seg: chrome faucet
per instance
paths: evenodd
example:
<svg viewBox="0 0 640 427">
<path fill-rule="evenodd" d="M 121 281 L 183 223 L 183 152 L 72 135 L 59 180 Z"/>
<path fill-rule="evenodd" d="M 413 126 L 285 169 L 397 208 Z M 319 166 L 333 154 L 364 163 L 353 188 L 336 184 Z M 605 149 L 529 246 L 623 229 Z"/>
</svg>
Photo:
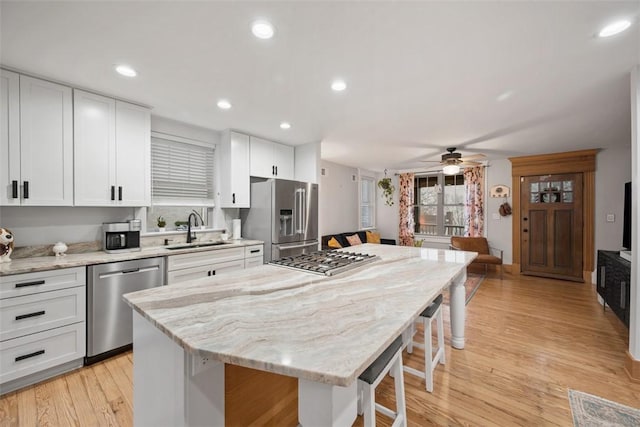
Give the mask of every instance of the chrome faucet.
<svg viewBox="0 0 640 427">
<path fill-rule="evenodd" d="M 195 213 L 190 213 L 188 219 L 188 225 L 187 232 L 186 243 L 192 243 L 192 241 L 197 239 L 196 238 L 195 233 L 192 234 L 191 227 L 192 223 L 191 221 L 192 217 L 194 218 L 195 222 L 195 226 L 198 226 L 198 219 Z"/>
</svg>

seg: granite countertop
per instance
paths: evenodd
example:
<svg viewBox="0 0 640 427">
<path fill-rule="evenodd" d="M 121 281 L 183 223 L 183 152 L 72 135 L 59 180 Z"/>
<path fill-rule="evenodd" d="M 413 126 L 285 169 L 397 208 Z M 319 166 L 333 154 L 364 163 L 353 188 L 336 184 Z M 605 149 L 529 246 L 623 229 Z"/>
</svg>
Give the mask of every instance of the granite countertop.
<svg viewBox="0 0 640 427">
<path fill-rule="evenodd" d="M 352 270 L 329 277 L 267 265 L 124 295 L 128 304 L 187 351 L 228 363 L 340 386 L 348 386 L 407 327 L 420 312 L 458 276 L 477 255 L 473 252 L 451 251 L 434 249 L 365 244 L 358 247 L 357 252 L 379 255 L 380 259 Z"/>
<path fill-rule="evenodd" d="M 189 248 L 171 250 L 167 248 L 172 246 L 143 247 L 141 251 L 112 254 L 101 251 L 73 254 L 58 257 L 54 256 L 45 256 L 14 259 L 8 263 L 0 263 L 0 276 L 42 271 L 122 261 L 161 256 L 175 255 L 180 254 L 204 251 L 212 251 L 231 248 L 243 247 L 252 245 L 263 244 L 263 242 L 258 240 L 252 240 L 243 239 L 239 240 L 230 240 L 225 244 L 214 246 L 193 247 Z M 201 241 L 193 244 L 207 244 Z"/>
</svg>

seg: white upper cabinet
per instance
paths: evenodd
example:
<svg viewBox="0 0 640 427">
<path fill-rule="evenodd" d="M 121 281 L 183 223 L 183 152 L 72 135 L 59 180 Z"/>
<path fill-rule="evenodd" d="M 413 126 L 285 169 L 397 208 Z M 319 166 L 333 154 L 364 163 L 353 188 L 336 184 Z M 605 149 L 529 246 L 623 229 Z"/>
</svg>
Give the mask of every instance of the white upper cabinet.
<svg viewBox="0 0 640 427">
<path fill-rule="evenodd" d="M 219 150 L 220 180 L 219 186 L 220 192 L 220 204 L 222 208 L 250 208 L 250 147 L 249 136 L 228 130 L 223 132 Z"/>
<path fill-rule="evenodd" d="M 73 175 L 72 90 L 68 87 L 2 70 L 2 127 L 6 126 L 2 132 L 0 169 L 2 192 L 0 199 L 1 205 L 64 206 L 71 206 L 73 202 Z"/>
<path fill-rule="evenodd" d="M 251 156 L 251 167 L 250 172 L 251 176 L 270 178 L 294 179 L 294 148 L 289 146 L 251 136 L 250 138 Z"/>
<path fill-rule="evenodd" d="M 79 90 L 74 90 L 75 184 L 75 206 L 145 206 L 150 204 L 150 111 L 146 108 Z"/>
</svg>

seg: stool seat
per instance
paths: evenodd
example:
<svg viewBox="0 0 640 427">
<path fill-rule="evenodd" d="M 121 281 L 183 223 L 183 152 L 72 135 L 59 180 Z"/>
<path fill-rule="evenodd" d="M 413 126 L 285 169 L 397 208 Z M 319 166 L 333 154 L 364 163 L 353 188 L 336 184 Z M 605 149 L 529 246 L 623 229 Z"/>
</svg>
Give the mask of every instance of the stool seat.
<svg viewBox="0 0 640 427">
<path fill-rule="evenodd" d="M 407 427 L 402 360 L 402 336 L 398 336 L 383 352 L 359 377 L 357 384 L 358 394 L 358 414 L 364 415 L 364 427 L 375 427 L 376 423 L 375 411 L 378 411 L 393 419 L 392 427 Z M 375 402 L 375 389 L 387 374 L 393 372 L 395 387 L 396 409 L 395 412 Z"/>
<path fill-rule="evenodd" d="M 443 295 L 441 294 L 420 314 L 420 317 L 432 318 L 440 306 L 443 301 Z"/>
<path fill-rule="evenodd" d="M 360 380 L 372 385 L 380 375 L 383 370 L 389 363 L 397 352 L 402 346 L 402 337 L 398 336 L 392 343 L 359 377 Z"/>
</svg>

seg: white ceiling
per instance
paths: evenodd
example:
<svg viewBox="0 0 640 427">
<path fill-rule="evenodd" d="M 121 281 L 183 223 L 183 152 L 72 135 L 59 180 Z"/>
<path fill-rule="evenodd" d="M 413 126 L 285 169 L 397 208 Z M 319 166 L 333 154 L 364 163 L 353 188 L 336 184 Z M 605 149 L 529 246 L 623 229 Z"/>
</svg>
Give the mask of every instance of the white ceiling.
<svg viewBox="0 0 640 427">
<path fill-rule="evenodd" d="M 633 65 L 640 63 L 640 2 L 373 2 L 1 2 L 0 64 L 152 106 L 154 114 L 217 130 L 232 128 L 290 144 L 322 141 L 323 159 L 369 169 L 408 169 L 422 166 L 418 159 L 438 159 L 447 146 L 457 146 L 464 155 L 482 151 L 492 158 L 631 144 L 629 73 Z M 620 17 L 630 18 L 635 24 L 622 34 L 606 39 L 594 37 L 602 26 Z M 260 41 L 251 35 L 250 24 L 255 18 L 266 18 L 276 26 L 275 38 Z M 114 74 L 113 65 L 126 62 L 138 70 L 139 77 L 131 80 Z M 343 77 L 349 88 L 340 94 L 329 89 L 333 77 Z M 228 98 L 234 106 L 227 112 L 216 108 L 218 98 Z M 292 128 L 286 131 L 279 128 L 280 121 L 290 121 Z M 514 94 L 501 102 L 496 97 L 510 90 Z"/>
</svg>

